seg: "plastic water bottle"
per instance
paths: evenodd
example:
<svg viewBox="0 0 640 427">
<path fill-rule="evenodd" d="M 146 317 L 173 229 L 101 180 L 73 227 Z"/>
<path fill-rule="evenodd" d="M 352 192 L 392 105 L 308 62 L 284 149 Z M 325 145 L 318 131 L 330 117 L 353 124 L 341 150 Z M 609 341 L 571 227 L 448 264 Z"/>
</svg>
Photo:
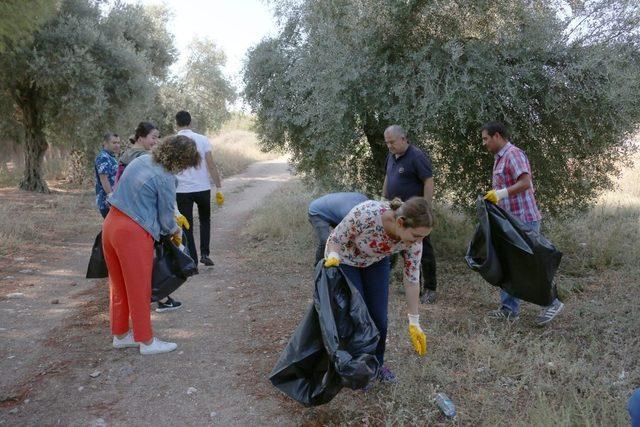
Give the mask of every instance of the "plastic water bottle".
<svg viewBox="0 0 640 427">
<path fill-rule="evenodd" d="M 436 393 L 436 401 L 437 405 L 444 415 L 451 418 L 456 416 L 456 411 L 455 406 L 448 396 L 443 393 Z"/>
</svg>

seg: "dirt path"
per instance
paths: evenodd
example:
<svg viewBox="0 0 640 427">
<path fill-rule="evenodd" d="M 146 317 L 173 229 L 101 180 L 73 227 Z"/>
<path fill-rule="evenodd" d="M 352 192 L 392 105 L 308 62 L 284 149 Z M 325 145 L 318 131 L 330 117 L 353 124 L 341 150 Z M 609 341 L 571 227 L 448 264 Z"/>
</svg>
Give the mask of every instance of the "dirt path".
<svg viewBox="0 0 640 427">
<path fill-rule="evenodd" d="M 38 260 L 15 260 L 30 269 L 31 285 L 22 282 L 9 291 L 24 294 L 12 297 L 5 292 L 0 299 L 0 353 L 1 385 L 0 425 L 236 425 L 265 424 L 290 425 L 300 422 L 295 408 L 275 393 L 255 393 L 256 389 L 267 387 L 265 367 L 275 355 L 254 345 L 255 325 L 262 315 L 256 308 L 269 291 L 259 288 L 262 278 L 244 262 L 246 258 L 238 250 L 248 215 L 274 190 L 292 178 L 283 159 L 253 164 L 246 173 L 229 178 L 224 184 L 226 202 L 224 207 L 215 210 L 212 220 L 212 255 L 216 266 L 200 268 L 199 273 L 173 295 L 185 305 L 178 311 L 152 315 L 154 330 L 159 337 L 180 343 L 177 351 L 166 355 L 141 357 L 135 349 L 117 350 L 111 349 L 108 325 L 108 290 L 104 281 L 89 282 L 83 278 L 89 244 L 69 245 L 65 251 L 71 255 L 54 262 Z"/>
</svg>

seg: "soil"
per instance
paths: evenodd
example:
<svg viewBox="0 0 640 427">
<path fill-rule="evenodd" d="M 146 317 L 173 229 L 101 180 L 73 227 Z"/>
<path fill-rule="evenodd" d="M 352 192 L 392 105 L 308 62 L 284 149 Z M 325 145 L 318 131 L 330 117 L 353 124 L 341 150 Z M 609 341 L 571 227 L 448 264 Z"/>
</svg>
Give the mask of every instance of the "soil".
<svg viewBox="0 0 640 427">
<path fill-rule="evenodd" d="M 255 163 L 246 173 L 229 178 L 224 183 L 225 205 L 212 213 L 212 255 L 215 267 L 199 266 L 200 274 L 191 278 L 172 296 L 184 304 L 178 311 L 151 314 L 154 332 L 159 338 L 179 343 L 178 350 L 168 354 L 141 357 L 136 349 L 112 349 L 108 318 L 108 285 L 106 280 L 84 280 L 86 265 L 95 233 L 78 236 L 75 242 L 62 242 L 45 255 L 1 259 L 0 288 L 0 425 L 249 425 L 253 424 L 296 425 L 302 422 L 302 409 L 276 392 L 267 381 L 268 372 L 300 317 L 283 317 L 282 312 L 262 309 L 266 301 L 273 308 L 269 288 L 262 286 L 271 280 L 253 269 L 242 250 L 250 241 L 242 234 L 251 213 L 273 191 L 292 178 L 284 159 Z M 195 236 L 199 232 L 196 219 Z"/>
</svg>

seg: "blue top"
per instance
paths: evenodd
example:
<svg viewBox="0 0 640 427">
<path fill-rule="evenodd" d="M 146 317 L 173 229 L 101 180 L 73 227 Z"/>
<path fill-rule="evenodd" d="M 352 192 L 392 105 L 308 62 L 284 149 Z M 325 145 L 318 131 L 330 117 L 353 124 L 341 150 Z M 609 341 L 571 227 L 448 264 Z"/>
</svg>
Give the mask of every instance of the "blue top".
<svg viewBox="0 0 640 427">
<path fill-rule="evenodd" d="M 152 235 L 157 242 L 161 235 L 170 235 L 180 230 L 175 220 L 174 208 L 176 197 L 177 178 L 168 172 L 160 165 L 154 162 L 152 156 L 146 155 L 134 160 L 127 166 L 119 180 L 118 185 L 110 199 L 110 204 L 114 206 L 132 219 Z"/>
<path fill-rule="evenodd" d="M 107 194 L 100 181 L 99 175 L 103 174 L 106 175 L 113 191 L 113 187 L 118 167 L 118 161 L 113 153 L 103 148 L 96 157 L 94 163 L 95 180 L 96 204 L 99 210 L 108 209 L 109 204 L 107 202 Z"/>
<path fill-rule="evenodd" d="M 361 203 L 368 200 L 366 196 L 360 193 L 354 192 L 341 192 L 328 194 L 312 201 L 309 206 L 308 215 L 317 215 L 335 227 L 350 212 L 352 208 Z"/>
<path fill-rule="evenodd" d="M 409 145 L 405 153 L 397 158 L 394 154 L 390 153 L 387 157 L 386 165 L 387 191 L 386 197 L 391 200 L 398 196 L 403 202 L 414 196 L 424 197 L 424 181 L 429 178 L 433 177 L 431 161 L 427 155 L 421 150 L 413 145 Z"/>
</svg>

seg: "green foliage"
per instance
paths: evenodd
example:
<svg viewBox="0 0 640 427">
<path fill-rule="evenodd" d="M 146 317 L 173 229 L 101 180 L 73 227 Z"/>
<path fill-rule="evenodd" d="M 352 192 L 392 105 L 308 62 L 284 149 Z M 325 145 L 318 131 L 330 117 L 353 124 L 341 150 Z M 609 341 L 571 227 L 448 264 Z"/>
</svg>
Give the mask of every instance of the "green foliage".
<svg viewBox="0 0 640 427">
<path fill-rule="evenodd" d="M 0 109 L 10 113 L 0 117 L 3 127 L 25 132 L 26 158 L 25 177 L 21 185 L 25 189 L 47 190 L 40 173 L 41 161 L 49 141 L 86 151 L 93 151 L 99 144 L 99 135 L 108 130 L 133 129 L 136 123 L 149 115 L 153 108 L 158 81 L 166 76 L 168 67 L 173 62 L 175 55 L 171 37 L 165 27 L 166 10 L 116 2 L 102 13 L 99 1 L 81 0 L 63 0 L 54 18 L 38 29 L 31 43 L 14 46 L 0 57 Z"/>
<path fill-rule="evenodd" d="M 429 152 L 434 160 L 440 198 L 448 198 L 458 207 L 471 207 L 476 195 L 490 186 L 492 158 L 481 146 L 480 129 L 485 121 L 498 120 L 510 126 L 513 142 L 525 150 L 532 165 L 538 198 L 543 208 L 556 213 L 585 207 L 599 192 L 610 187 L 620 164 L 632 150 L 627 141 L 640 122 L 640 4 L 623 0 L 604 0 L 576 2 L 501 0 L 489 2 L 481 0 L 451 1 L 335 0 L 278 3 L 283 24 L 280 34 L 259 44 L 250 52 L 244 73 L 245 97 L 257 116 L 257 130 L 265 147 L 289 150 L 298 170 L 317 182 L 334 188 L 357 188 L 369 193 L 380 193 L 386 149 L 382 135 L 385 127 L 395 122 L 407 128 L 412 142 Z"/>
<path fill-rule="evenodd" d="M 13 45 L 29 42 L 34 31 L 52 17 L 59 5 L 59 1 L 51 0 L 4 0 L 2 3 L 2 14 L 0 14 L 0 54 Z"/>
<path fill-rule="evenodd" d="M 190 47 L 190 52 L 182 72 L 162 85 L 158 98 L 158 105 L 160 109 L 158 113 L 158 120 L 163 134 L 172 133 L 175 126 L 175 113 L 180 110 L 189 111 L 192 116 L 192 127 L 204 133 L 217 131 L 230 116 L 227 105 L 235 100 L 235 91 L 222 72 L 226 59 L 223 51 L 219 49 L 213 41 L 194 39 Z"/>
</svg>

